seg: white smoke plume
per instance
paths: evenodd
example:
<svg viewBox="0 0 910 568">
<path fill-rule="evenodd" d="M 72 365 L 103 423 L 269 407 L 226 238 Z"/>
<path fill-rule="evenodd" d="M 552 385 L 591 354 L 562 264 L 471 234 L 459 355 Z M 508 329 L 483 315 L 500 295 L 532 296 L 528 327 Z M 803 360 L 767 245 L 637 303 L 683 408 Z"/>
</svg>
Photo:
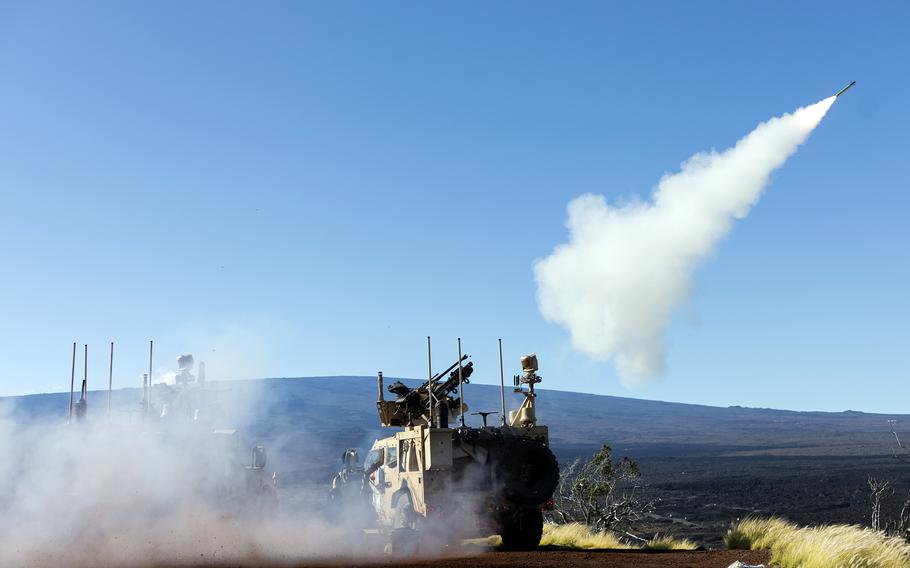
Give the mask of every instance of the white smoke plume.
<svg viewBox="0 0 910 568">
<path fill-rule="evenodd" d="M 250 566 L 285 565 L 313 559 L 364 556 L 369 549 L 366 543 L 351 538 L 350 528 L 329 523 L 316 511 L 287 506 L 263 509 L 258 482 L 271 483 L 270 471 L 264 471 L 261 481 L 249 468 L 251 452 L 231 435 L 215 436 L 211 430 L 245 423 L 244 415 L 254 411 L 241 402 L 218 406 L 219 412 L 209 421 L 181 421 L 172 409 L 171 419 L 142 419 L 140 411 L 124 414 L 122 404 L 109 423 L 105 417 L 106 396 L 94 392 L 87 419 L 69 424 L 58 418 L 41 422 L 18 415 L 10 401 L 0 401 L 0 505 L 0 566 L 61 567 L 121 567 L 213 565 Z M 249 383 L 243 386 L 243 401 L 255 400 L 256 385 Z M 305 448 L 320 456 L 324 450 L 314 444 Z M 279 485 L 282 501 L 292 496 Z M 216 384 L 214 393 L 227 388 Z"/>
<path fill-rule="evenodd" d="M 807 138 L 836 100 L 832 97 L 764 122 L 724 152 L 698 153 L 682 164 L 680 172 L 662 177 L 649 200 L 615 207 L 608 205 L 603 195 L 585 194 L 568 204 L 569 243 L 557 246 L 550 256 L 536 262 L 534 269 L 538 288 L 538 305 L 544 318 L 569 329 L 574 347 L 597 360 L 614 359 L 624 384 L 633 385 L 662 373 L 665 366 L 665 330 L 672 312 L 691 295 L 694 272 L 730 230 L 734 220 L 745 217 L 761 195 L 772 172 L 781 167 Z"/>
</svg>

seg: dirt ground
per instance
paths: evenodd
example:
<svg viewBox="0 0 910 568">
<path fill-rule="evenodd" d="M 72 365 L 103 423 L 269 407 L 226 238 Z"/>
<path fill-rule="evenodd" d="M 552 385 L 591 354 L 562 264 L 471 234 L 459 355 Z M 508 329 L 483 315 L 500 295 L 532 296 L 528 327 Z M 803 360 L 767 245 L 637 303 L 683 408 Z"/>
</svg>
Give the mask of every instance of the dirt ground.
<svg viewBox="0 0 910 568">
<path fill-rule="evenodd" d="M 708 550 L 702 551 L 588 551 L 548 549 L 531 552 L 502 552 L 496 551 L 484 552 L 477 555 L 458 556 L 420 560 L 404 560 L 391 558 L 373 563 L 366 563 L 361 560 L 349 560 L 338 558 L 322 563 L 300 565 L 296 568 L 336 567 L 340 566 L 370 568 L 389 566 L 397 568 L 551 568 L 726 568 L 737 560 L 750 564 L 768 564 L 770 553 L 765 551 Z"/>
</svg>

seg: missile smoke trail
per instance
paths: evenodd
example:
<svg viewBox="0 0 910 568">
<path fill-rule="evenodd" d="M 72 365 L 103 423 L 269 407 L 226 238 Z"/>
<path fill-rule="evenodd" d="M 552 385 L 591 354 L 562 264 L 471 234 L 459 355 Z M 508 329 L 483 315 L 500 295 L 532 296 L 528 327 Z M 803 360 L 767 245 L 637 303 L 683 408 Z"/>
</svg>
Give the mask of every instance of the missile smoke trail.
<svg viewBox="0 0 910 568">
<path fill-rule="evenodd" d="M 609 207 L 603 195 L 585 194 L 573 199 L 568 206 L 569 242 L 556 247 L 550 255 L 534 264 L 538 304 L 544 318 L 569 330 L 574 347 L 597 360 L 614 359 L 624 384 L 631 385 L 662 373 L 665 366 L 665 330 L 672 312 L 691 295 L 694 272 L 729 231 L 734 220 L 745 217 L 760 197 L 772 172 L 782 166 L 818 125 L 837 97 L 832 97 L 760 124 L 728 150 L 696 154 L 682 164 L 680 172 L 662 177 L 648 202 Z"/>
</svg>

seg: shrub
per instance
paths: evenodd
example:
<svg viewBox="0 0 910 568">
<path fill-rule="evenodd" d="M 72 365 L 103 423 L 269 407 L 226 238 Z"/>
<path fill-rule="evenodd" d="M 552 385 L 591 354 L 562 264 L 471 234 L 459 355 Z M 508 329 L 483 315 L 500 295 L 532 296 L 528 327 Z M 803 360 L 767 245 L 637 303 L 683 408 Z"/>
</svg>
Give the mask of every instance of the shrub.
<svg viewBox="0 0 910 568">
<path fill-rule="evenodd" d="M 614 530 L 623 531 L 631 529 L 654 509 L 654 502 L 642 496 L 640 482 L 641 473 L 637 462 L 629 458 L 613 460 L 611 446 L 605 445 L 588 459 L 579 458 L 561 470 L 558 486 L 553 496 L 553 510 L 546 513 L 547 520 L 563 524 L 581 523 L 591 527 L 596 531 Z"/>
</svg>

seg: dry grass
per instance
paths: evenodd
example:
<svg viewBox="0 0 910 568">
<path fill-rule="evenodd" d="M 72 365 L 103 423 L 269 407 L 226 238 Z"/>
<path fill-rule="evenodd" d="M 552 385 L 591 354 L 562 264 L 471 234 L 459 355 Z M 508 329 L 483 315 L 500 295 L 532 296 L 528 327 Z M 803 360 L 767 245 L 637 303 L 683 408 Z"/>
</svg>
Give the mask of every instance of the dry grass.
<svg viewBox="0 0 910 568">
<path fill-rule="evenodd" d="M 902 539 L 861 527 L 839 525 L 801 528 L 780 518 L 765 519 L 746 519 L 734 525 L 726 534 L 725 540 L 729 548 L 770 549 L 772 565 L 781 568 L 907 568 L 910 564 L 910 545 Z"/>
<path fill-rule="evenodd" d="M 608 531 L 596 532 L 586 525 L 579 523 L 558 524 L 546 523 L 543 528 L 543 535 L 540 542 L 540 546 L 552 546 L 570 549 L 589 550 L 632 550 L 636 549 L 653 550 L 698 550 L 698 545 L 686 539 L 679 540 L 666 536 L 656 536 L 648 542 L 631 544 L 622 540 L 613 533 Z M 496 547 L 501 546 L 502 540 L 497 534 L 486 538 L 470 539 L 464 542 L 468 544 Z"/>
<path fill-rule="evenodd" d="M 781 540 L 798 527 L 787 521 L 777 517 L 772 517 L 766 519 L 748 518 L 735 523 L 727 532 L 724 537 L 725 544 L 730 549 L 752 550 L 763 549 L 770 549 L 772 543 Z"/>
<path fill-rule="evenodd" d="M 587 526 L 581 523 L 553 524 L 544 524 L 543 536 L 540 543 L 541 546 L 555 546 L 578 549 L 629 549 L 633 547 L 620 541 L 612 532 L 594 532 Z"/>
<path fill-rule="evenodd" d="M 642 548 L 648 550 L 696 550 L 700 547 L 693 542 L 686 539 L 678 540 L 671 537 L 658 535 L 642 545 Z"/>
<path fill-rule="evenodd" d="M 590 550 L 644 549 L 649 550 L 697 550 L 697 545 L 687 540 L 677 540 L 667 536 L 658 536 L 642 544 L 630 544 L 621 540 L 613 533 L 608 531 L 596 532 L 592 531 L 590 527 L 579 523 L 571 523 L 567 524 L 545 524 L 540 546 L 556 546 L 566 548 Z"/>
</svg>

